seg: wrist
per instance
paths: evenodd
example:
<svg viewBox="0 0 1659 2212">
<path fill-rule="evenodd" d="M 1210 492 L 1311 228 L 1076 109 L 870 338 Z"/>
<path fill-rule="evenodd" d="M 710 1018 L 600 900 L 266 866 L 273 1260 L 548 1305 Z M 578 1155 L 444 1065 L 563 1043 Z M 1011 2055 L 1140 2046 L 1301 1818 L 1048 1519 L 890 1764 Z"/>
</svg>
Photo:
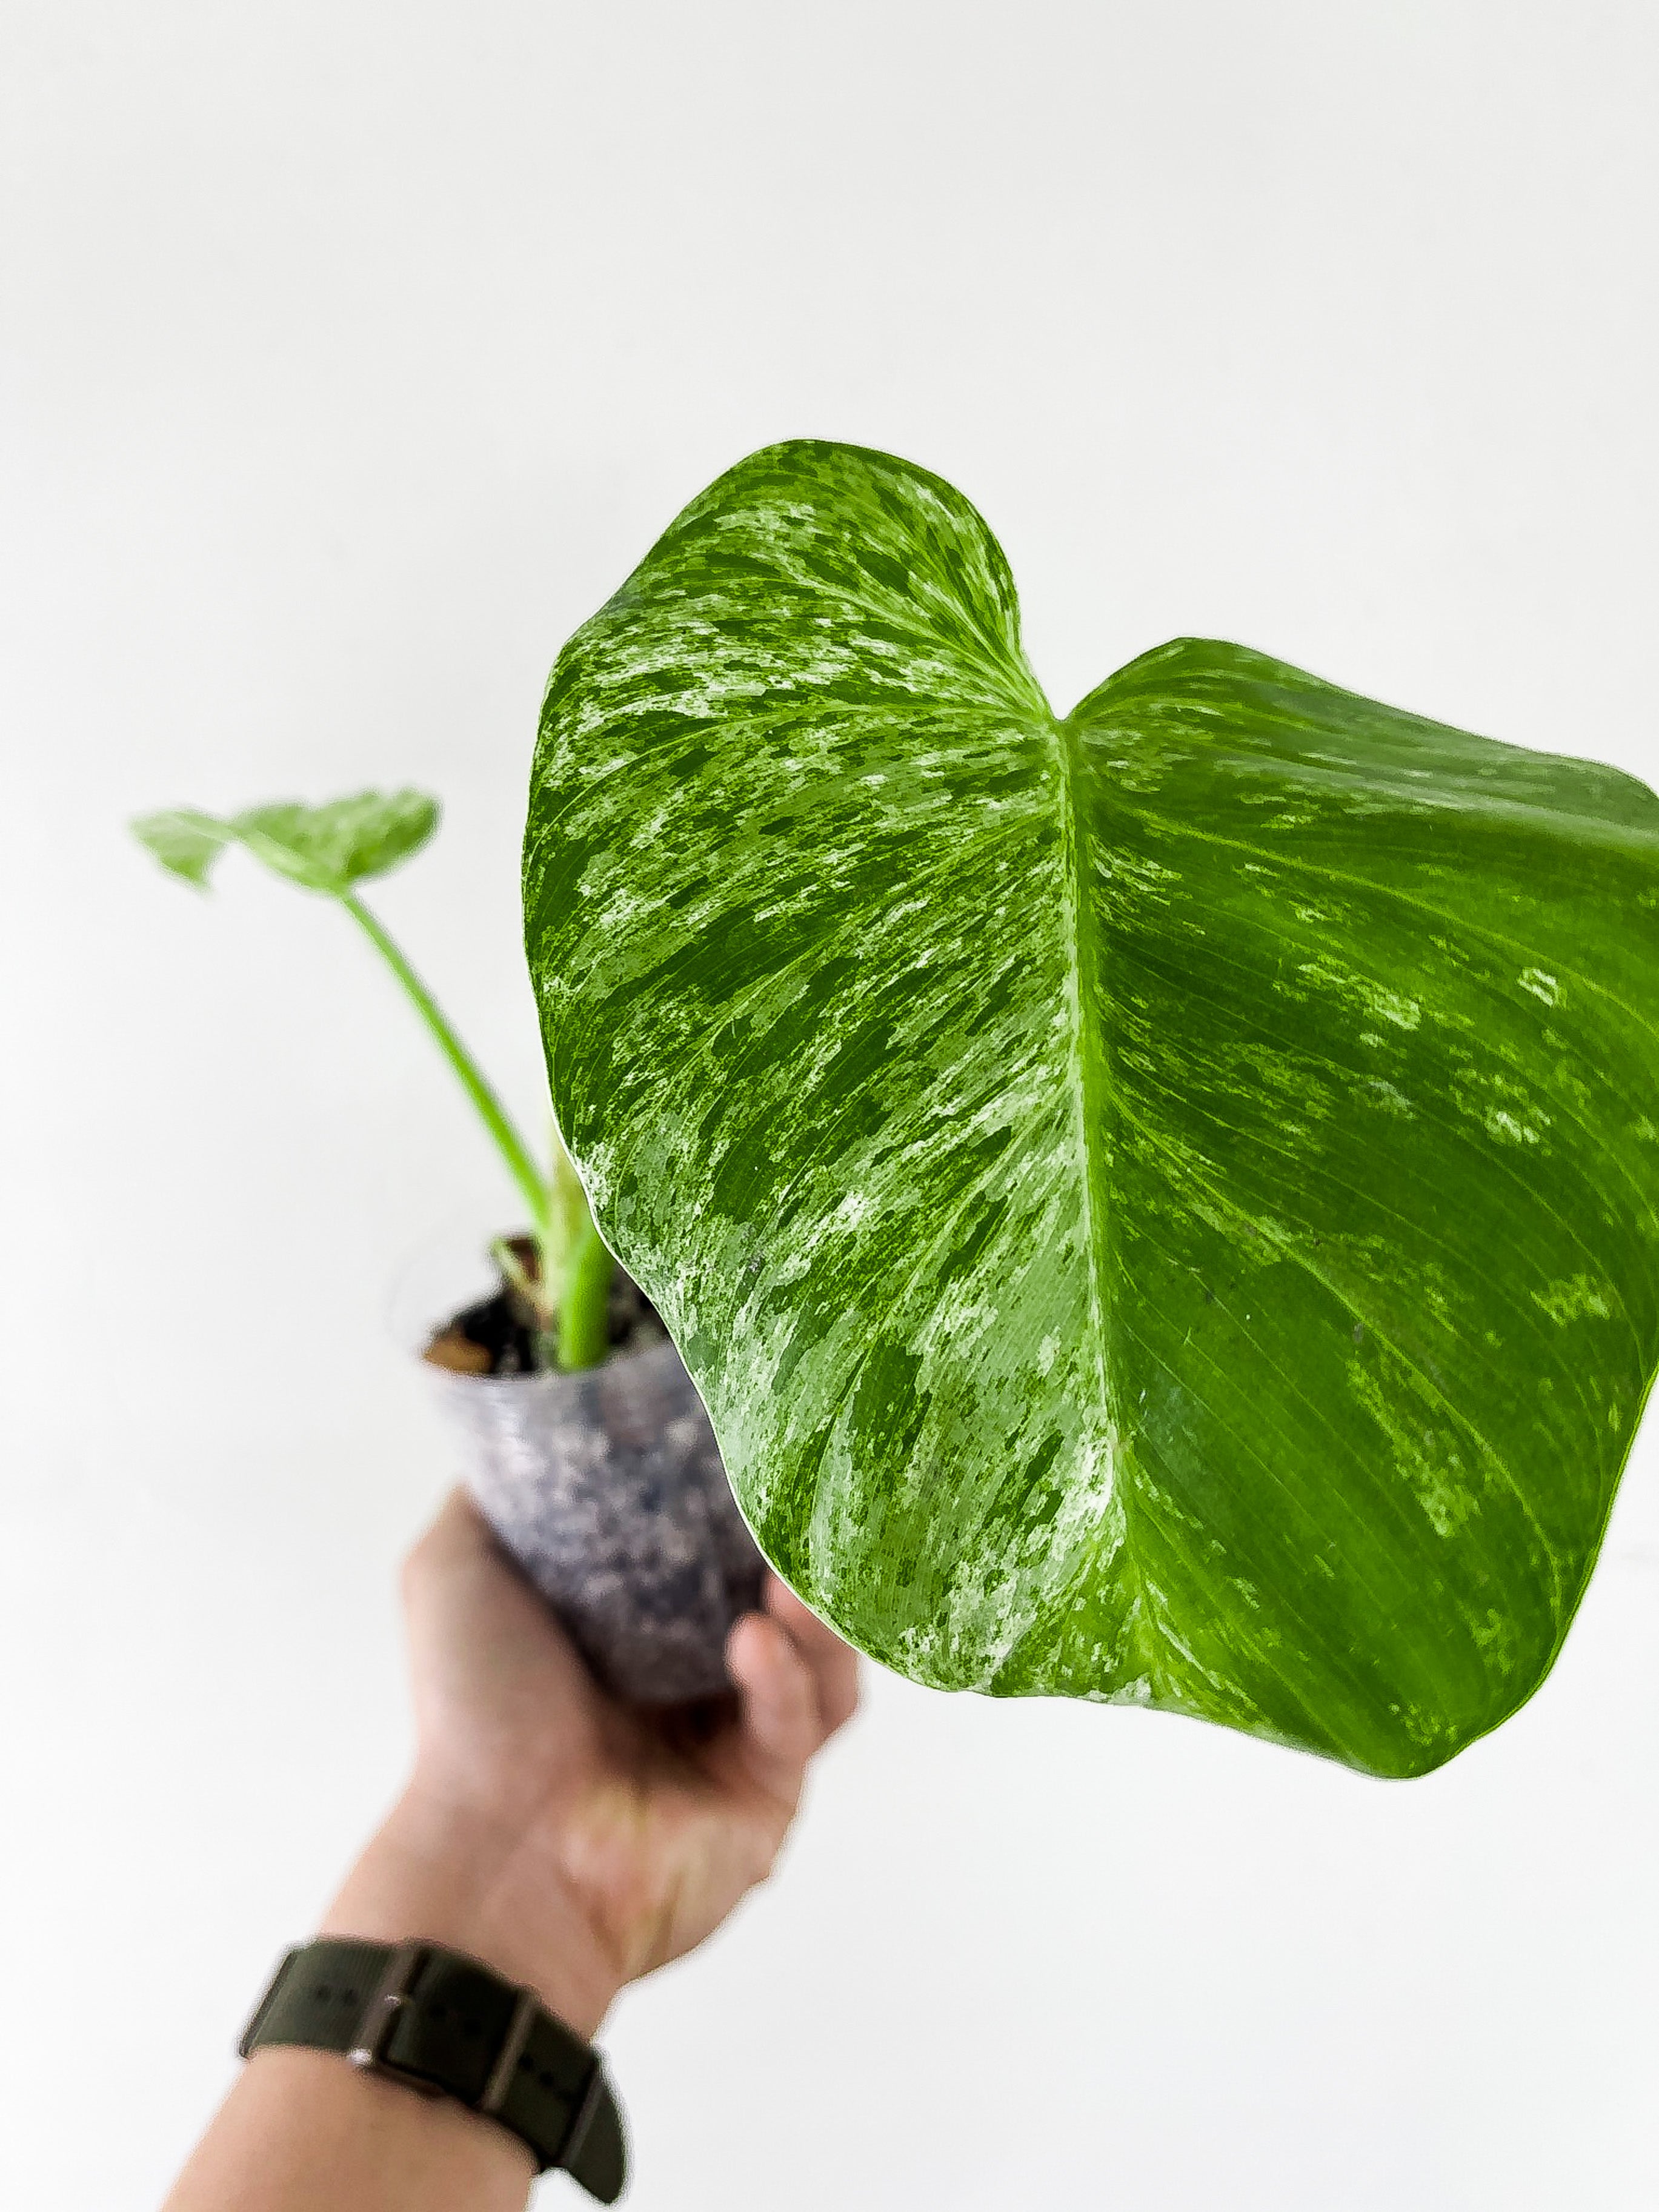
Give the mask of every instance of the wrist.
<svg viewBox="0 0 1659 2212">
<path fill-rule="evenodd" d="M 392 1942 L 422 1938 L 471 1954 L 509 1979 L 534 1990 L 549 2012 L 591 2041 L 624 1978 L 559 1872 L 532 1841 L 503 1836 L 483 1821 L 431 1802 L 412 1785 L 357 1860 L 325 1913 L 316 1933 Z"/>
</svg>

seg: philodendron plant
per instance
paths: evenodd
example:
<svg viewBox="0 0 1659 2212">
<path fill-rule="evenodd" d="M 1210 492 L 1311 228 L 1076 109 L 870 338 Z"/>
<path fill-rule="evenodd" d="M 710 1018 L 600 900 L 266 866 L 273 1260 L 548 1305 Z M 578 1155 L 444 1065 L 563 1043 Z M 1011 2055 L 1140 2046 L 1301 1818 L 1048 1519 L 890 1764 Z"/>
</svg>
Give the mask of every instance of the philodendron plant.
<svg viewBox="0 0 1659 2212">
<path fill-rule="evenodd" d="M 334 899 L 360 927 L 396 977 L 466 1092 L 520 1194 L 529 1219 L 531 1253 L 521 1256 L 510 1239 L 500 1238 L 490 1248 L 507 1282 L 523 1304 L 539 1364 L 576 1370 L 602 1363 L 609 1350 L 607 1306 L 616 1263 L 595 1229 L 581 1185 L 555 1130 L 550 1172 L 544 1172 L 495 1091 L 414 968 L 361 895 L 359 885 L 401 865 L 429 839 L 438 824 L 439 804 L 429 795 L 407 789 L 387 794 L 369 791 L 318 806 L 279 802 L 222 818 L 188 808 L 155 813 L 132 823 L 135 834 L 170 872 L 204 890 L 214 865 L 228 844 L 239 843 L 275 872 L 313 892 Z"/>
<path fill-rule="evenodd" d="M 559 1120 L 605 1239 L 659 1309 L 708 1406 L 737 1495 L 765 1551 L 793 1586 L 854 1644 L 915 1680 L 947 1687 L 1127 1701 L 1194 1715 L 1395 1777 L 1430 1771 L 1514 1712 L 1548 1672 L 1587 1583 L 1659 1353 L 1659 799 L 1613 769 L 1492 743 L 1371 702 L 1240 646 L 1185 638 L 1145 654 L 1058 716 L 1025 660 L 1008 565 L 974 507 L 941 479 L 878 453 L 799 441 L 756 453 L 696 499 L 560 657 L 545 696 L 526 846 L 526 932 Z"/>
</svg>

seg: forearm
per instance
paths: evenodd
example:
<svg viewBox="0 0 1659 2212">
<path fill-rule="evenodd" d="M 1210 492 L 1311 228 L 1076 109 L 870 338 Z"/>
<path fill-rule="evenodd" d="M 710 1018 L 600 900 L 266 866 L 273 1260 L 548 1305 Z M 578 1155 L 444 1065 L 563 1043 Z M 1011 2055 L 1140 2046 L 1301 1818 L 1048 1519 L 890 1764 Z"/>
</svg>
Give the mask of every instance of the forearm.
<svg viewBox="0 0 1659 2212">
<path fill-rule="evenodd" d="M 277 2045 L 254 2052 L 167 2201 L 162 2212 L 523 2212 L 536 2168 L 530 2149 L 509 2130 L 448 2098 L 428 2099 L 402 2084 L 366 2075 L 334 2053 Z M 586 2039 L 594 2034 L 619 1983 L 580 1916 L 544 1872 L 432 1809 L 411 1792 L 363 1853 L 314 1932 L 396 1942 L 421 1936 L 478 1957 L 508 1978 L 535 1988 L 550 2011 Z"/>
<path fill-rule="evenodd" d="M 251 2057 L 163 2207 L 163 2212 L 523 2212 L 535 2173 L 532 2154 L 511 2133 L 449 2100 L 428 2100 L 402 2085 L 367 2076 L 332 2053 L 294 2047 L 270 2047 Z"/>
<path fill-rule="evenodd" d="M 508 1981 L 534 1991 L 554 2018 L 590 2042 L 621 1985 L 695 1948 L 770 1869 L 798 1802 L 807 1762 L 858 1704 L 854 1655 L 774 1577 L 766 1582 L 765 1610 L 738 1623 L 727 1647 L 738 1708 L 693 1729 L 608 1699 L 535 1590 L 513 1571 L 478 1511 L 459 1488 L 405 1565 L 404 1581 L 418 1744 L 415 1781 L 314 1929 L 286 1932 L 397 1945 L 422 1941 L 476 1957 Z M 163 2212 L 522 2212 L 533 2179 L 534 2155 L 509 2130 L 451 2100 L 428 2100 L 402 2083 L 358 2073 L 341 2054 L 277 2044 L 255 2051 Z"/>
</svg>

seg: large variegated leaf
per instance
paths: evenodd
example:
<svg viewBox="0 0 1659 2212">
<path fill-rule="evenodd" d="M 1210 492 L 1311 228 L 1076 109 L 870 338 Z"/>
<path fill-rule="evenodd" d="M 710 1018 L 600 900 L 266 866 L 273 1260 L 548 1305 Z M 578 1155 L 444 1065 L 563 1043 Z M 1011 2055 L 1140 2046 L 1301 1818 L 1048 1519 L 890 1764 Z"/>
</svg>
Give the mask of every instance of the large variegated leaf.
<svg viewBox="0 0 1659 2212">
<path fill-rule="evenodd" d="M 546 697 L 526 839 L 526 924 L 560 1120 L 608 1241 L 660 1308 L 708 1404 L 739 1500 L 771 1559 L 853 1643 L 938 1686 L 1147 1702 L 1291 1742 L 1390 1775 L 1431 1769 L 1516 1709 L 1547 1671 L 1584 1588 L 1659 1352 L 1659 799 L 1615 770 L 1498 744 L 1379 706 L 1237 646 L 1184 640 L 1146 655 L 1058 720 L 1024 659 L 1007 567 L 975 510 L 937 477 L 867 451 L 801 442 L 757 453 L 696 499 L 558 660 Z"/>
</svg>

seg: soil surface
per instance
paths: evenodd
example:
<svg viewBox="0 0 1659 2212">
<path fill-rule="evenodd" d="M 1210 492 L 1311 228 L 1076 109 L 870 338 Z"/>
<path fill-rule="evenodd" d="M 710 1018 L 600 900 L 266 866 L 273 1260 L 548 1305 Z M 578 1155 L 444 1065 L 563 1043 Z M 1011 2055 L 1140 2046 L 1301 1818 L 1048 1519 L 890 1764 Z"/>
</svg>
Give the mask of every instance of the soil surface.
<svg viewBox="0 0 1659 2212">
<path fill-rule="evenodd" d="M 494 1295 L 460 1312 L 431 1338 L 422 1356 L 432 1364 L 454 1371 L 489 1376 L 522 1375 L 539 1371 L 550 1363 L 542 1358 L 535 1307 L 502 1272 L 501 1287 Z M 646 1351 L 669 1338 L 654 1306 L 619 1264 L 616 1267 L 606 1305 L 611 1360 Z M 523 1274 L 532 1285 L 539 1282 L 538 1255 L 532 1240 L 520 1237 L 505 1241 Z"/>
</svg>

